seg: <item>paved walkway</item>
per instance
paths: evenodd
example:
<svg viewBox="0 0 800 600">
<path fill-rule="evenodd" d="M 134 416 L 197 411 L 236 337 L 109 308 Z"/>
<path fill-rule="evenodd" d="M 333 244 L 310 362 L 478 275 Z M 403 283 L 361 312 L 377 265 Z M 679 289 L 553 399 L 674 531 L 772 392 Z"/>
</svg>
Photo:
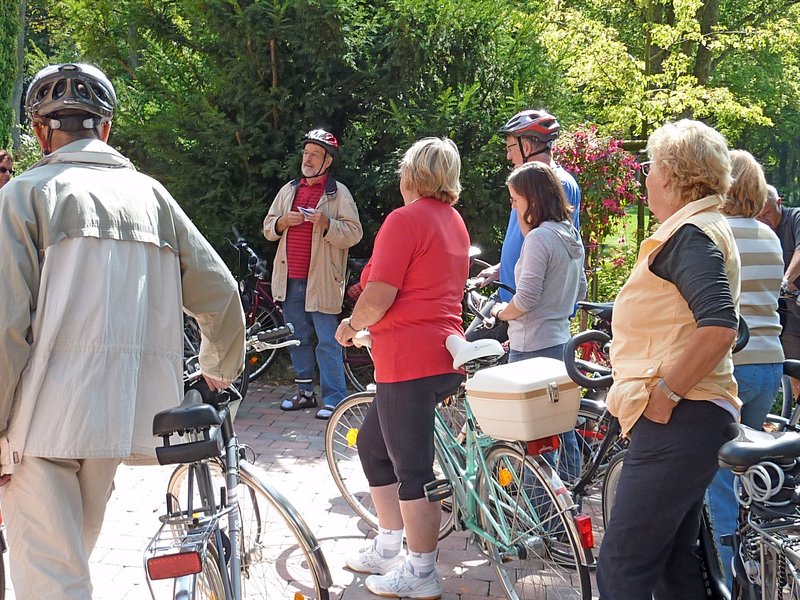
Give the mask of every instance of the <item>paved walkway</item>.
<svg viewBox="0 0 800 600">
<path fill-rule="evenodd" d="M 279 410 L 280 401 L 290 393 L 289 388 L 266 384 L 253 384 L 236 418 L 236 428 L 241 440 L 252 447 L 257 455 L 257 464 L 268 471 L 271 480 L 298 509 L 320 541 L 333 577 L 331 600 L 375 600 L 364 586 L 364 577 L 344 569 L 344 556 L 364 544 L 368 529 L 351 511 L 341 498 L 329 473 L 324 454 L 324 437 L 325 421 L 315 420 L 313 411 L 285 413 Z M 150 596 L 143 570 L 143 550 L 159 525 L 157 517 L 164 508 L 164 494 L 171 467 L 132 467 L 120 466 L 100 539 L 91 559 L 92 575 L 95 587 L 94 600 L 147 600 Z M 468 541 L 467 535 L 457 531 L 440 542 L 439 567 L 443 582 L 443 598 L 465 600 L 506 597 L 496 581 L 494 569 Z M 13 591 L 8 583 L 7 599 L 14 599 Z"/>
</svg>

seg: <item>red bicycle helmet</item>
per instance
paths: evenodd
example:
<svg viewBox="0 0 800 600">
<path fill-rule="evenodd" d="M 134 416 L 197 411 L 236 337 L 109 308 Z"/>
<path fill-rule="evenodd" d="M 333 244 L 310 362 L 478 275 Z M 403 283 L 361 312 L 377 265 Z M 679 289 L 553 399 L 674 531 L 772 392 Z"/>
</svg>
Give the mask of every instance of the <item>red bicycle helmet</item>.
<svg viewBox="0 0 800 600">
<path fill-rule="evenodd" d="M 313 143 L 322 147 L 335 158 L 336 158 L 339 148 L 339 143 L 336 137 L 328 131 L 321 129 L 315 129 L 308 132 L 302 140 L 302 147 L 304 148 L 306 144 Z"/>
<path fill-rule="evenodd" d="M 519 137 L 531 137 L 545 143 L 551 143 L 558 137 L 560 129 L 560 125 L 554 116 L 543 110 L 524 110 L 519 112 L 506 122 L 499 131 L 501 134 Z"/>
</svg>

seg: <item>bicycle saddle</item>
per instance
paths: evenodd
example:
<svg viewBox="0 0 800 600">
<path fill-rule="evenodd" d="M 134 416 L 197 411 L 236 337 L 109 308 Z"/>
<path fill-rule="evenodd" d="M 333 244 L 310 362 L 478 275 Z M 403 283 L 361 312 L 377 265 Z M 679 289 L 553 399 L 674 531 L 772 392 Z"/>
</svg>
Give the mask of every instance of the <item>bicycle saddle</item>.
<svg viewBox="0 0 800 600">
<path fill-rule="evenodd" d="M 212 406 L 203 402 L 202 395 L 196 390 L 189 390 L 178 407 L 159 412 L 153 418 L 153 436 L 167 436 L 177 432 L 205 429 L 212 426 L 219 427 L 222 423 L 219 412 Z"/>
<path fill-rule="evenodd" d="M 726 432 L 735 438 L 723 444 L 718 453 L 718 461 L 721 466 L 727 468 L 746 468 L 764 461 L 771 461 L 792 460 L 800 456 L 800 434 L 793 432 L 780 432 L 774 433 L 758 431 L 741 424 L 731 424 Z"/>
<path fill-rule="evenodd" d="M 459 369 L 469 362 L 492 357 L 499 358 L 505 354 L 502 345 L 497 340 L 489 339 L 482 339 L 471 342 L 469 342 L 456 335 L 450 335 L 446 340 L 446 347 L 453 357 L 453 369 Z"/>
<path fill-rule="evenodd" d="M 614 304 L 613 302 L 601 303 L 597 303 L 584 301 L 580 301 L 576 303 L 578 307 L 608 322 L 611 322 Z"/>
</svg>

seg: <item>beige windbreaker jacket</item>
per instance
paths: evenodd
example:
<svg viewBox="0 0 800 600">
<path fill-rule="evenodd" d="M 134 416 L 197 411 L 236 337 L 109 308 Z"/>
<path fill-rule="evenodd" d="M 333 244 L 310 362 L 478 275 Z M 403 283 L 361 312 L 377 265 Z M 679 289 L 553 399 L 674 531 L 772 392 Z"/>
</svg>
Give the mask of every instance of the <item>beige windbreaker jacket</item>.
<svg viewBox="0 0 800 600">
<path fill-rule="evenodd" d="M 337 314 L 341 312 L 345 283 L 345 273 L 348 254 L 348 249 L 359 242 L 363 234 L 356 205 L 349 191 L 345 186 L 329 176 L 324 194 L 317 207 L 331 222 L 327 231 L 318 226 L 314 226 L 305 306 L 306 312 L 320 312 L 328 314 Z M 283 186 L 270 207 L 263 224 L 264 235 L 267 240 L 279 242 L 272 272 L 272 290 L 274 298 L 279 301 L 285 300 L 288 274 L 286 236 L 276 232 L 277 219 L 291 209 L 300 181 L 295 180 Z"/>
<path fill-rule="evenodd" d="M 203 370 L 216 378 L 233 379 L 241 370 L 244 352 L 244 319 L 236 285 L 225 264 L 159 182 L 137 172 L 126 158 L 99 140 L 78 140 L 56 151 L 0 189 L 0 273 L 5 289 L 0 298 L 0 443 L 0 472 L 11 474 L 24 455 L 58 458 L 84 458 L 152 456 L 158 440 L 152 436 L 152 418 L 156 412 L 176 406 L 182 398 L 182 307 L 198 319 L 204 336 L 200 360 Z"/>
</svg>

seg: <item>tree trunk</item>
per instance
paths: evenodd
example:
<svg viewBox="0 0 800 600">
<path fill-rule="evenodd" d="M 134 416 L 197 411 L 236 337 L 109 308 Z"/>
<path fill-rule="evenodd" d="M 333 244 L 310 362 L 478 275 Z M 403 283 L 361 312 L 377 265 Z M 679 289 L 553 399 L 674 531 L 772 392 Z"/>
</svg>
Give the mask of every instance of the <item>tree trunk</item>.
<svg viewBox="0 0 800 600">
<path fill-rule="evenodd" d="M 709 37 L 719 20 L 719 0 L 706 0 L 696 14 L 700 27 L 701 39 L 698 45 L 695 58 L 694 75 L 697 78 L 698 86 L 707 86 L 710 79 L 712 62 L 712 54 L 708 47 Z"/>
</svg>

